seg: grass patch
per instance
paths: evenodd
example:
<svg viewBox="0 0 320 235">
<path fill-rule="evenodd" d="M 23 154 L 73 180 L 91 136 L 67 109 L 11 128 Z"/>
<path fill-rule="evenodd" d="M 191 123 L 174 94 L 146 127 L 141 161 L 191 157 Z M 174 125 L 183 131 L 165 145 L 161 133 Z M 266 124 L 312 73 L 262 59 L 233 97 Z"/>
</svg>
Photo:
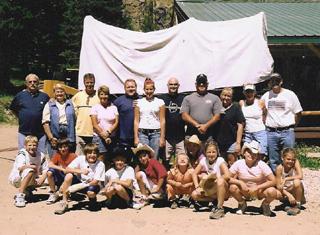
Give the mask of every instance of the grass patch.
<svg viewBox="0 0 320 235">
<path fill-rule="evenodd" d="M 313 152 L 315 153 L 320 152 L 320 146 L 308 145 L 301 143 L 302 144 L 298 144 L 296 150 L 298 158 L 300 162 L 303 167 L 312 169 L 319 170 L 320 168 L 320 158 L 308 158 L 306 153 Z"/>
<path fill-rule="evenodd" d="M 15 116 L 10 112 L 9 107 L 12 100 L 14 96 L 5 94 L 6 93 L 0 93 L 0 123 L 4 123 L 11 124 L 13 125 L 18 123 L 18 122 Z"/>
</svg>

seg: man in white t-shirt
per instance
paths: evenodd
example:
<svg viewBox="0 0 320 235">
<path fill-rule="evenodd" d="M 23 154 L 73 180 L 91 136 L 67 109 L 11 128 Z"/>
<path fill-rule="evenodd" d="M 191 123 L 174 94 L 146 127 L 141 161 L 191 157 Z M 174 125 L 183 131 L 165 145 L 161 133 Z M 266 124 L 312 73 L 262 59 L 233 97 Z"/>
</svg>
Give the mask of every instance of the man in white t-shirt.
<svg viewBox="0 0 320 235">
<path fill-rule="evenodd" d="M 275 172 L 276 166 L 281 163 L 280 153 L 283 148 L 290 147 L 294 147 L 295 141 L 294 127 L 298 124 L 301 116 L 302 108 L 300 103 L 295 93 L 292 91 L 281 87 L 283 83 L 283 81 L 280 75 L 276 73 L 271 75 L 270 83 L 269 83 L 271 90 L 267 92 L 263 95 L 261 99 L 265 104 L 266 110 L 267 110 L 265 124 L 267 128 L 268 150 L 270 165 L 273 172 Z"/>
</svg>

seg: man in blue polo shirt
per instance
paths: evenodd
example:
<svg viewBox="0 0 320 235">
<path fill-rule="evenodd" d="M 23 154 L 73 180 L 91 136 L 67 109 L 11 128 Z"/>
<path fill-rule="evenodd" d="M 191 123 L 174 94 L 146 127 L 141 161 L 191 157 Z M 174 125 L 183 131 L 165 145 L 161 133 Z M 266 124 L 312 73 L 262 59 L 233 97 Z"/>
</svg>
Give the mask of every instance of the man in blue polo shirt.
<svg viewBox="0 0 320 235">
<path fill-rule="evenodd" d="M 38 137 L 38 151 L 45 153 L 45 145 L 46 139 L 42 125 L 42 115 L 43 109 L 45 105 L 49 100 L 49 96 L 45 93 L 39 91 L 39 77 L 34 74 L 28 74 L 25 79 L 26 89 L 25 89 L 17 94 L 12 101 L 10 108 L 17 117 L 19 121 L 18 140 L 18 145 L 19 149 L 24 148 L 24 141 L 26 136 L 31 135 Z"/>
<path fill-rule="evenodd" d="M 133 130 L 134 120 L 134 106 L 135 106 L 137 102 L 136 102 L 139 97 L 136 91 L 137 89 L 137 85 L 134 79 L 127 79 L 124 84 L 125 94 L 117 98 L 113 103 L 118 109 L 119 115 L 119 143 L 120 145 L 130 147 L 134 147 L 134 134 Z"/>
</svg>

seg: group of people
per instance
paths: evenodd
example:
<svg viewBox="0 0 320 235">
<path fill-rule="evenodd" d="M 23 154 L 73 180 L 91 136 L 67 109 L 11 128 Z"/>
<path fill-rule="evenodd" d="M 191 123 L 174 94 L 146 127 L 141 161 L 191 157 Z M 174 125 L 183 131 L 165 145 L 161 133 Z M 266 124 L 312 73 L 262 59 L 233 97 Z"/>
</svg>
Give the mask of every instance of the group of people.
<svg viewBox="0 0 320 235">
<path fill-rule="evenodd" d="M 62 214 L 68 210 L 68 199 L 71 193 L 79 191 L 86 193 L 89 199 L 89 210 L 97 210 L 98 206 L 96 195 L 100 192 L 106 196 L 106 205 L 110 208 L 121 208 L 132 207 L 138 209 L 153 201 L 162 200 L 166 197 L 170 203 L 171 208 L 176 208 L 185 200 L 198 211 L 203 205 L 203 200 L 213 206 L 210 218 L 217 219 L 224 216 L 223 202 L 231 196 L 239 202 L 237 214 L 246 212 L 246 201 L 256 198 L 264 199 L 261 206 L 263 215 L 271 216 L 270 202 L 276 199 L 288 199 L 287 213 L 291 215 L 298 214 L 304 201 L 301 167 L 293 149 L 295 141 L 294 127 L 299 121 L 302 109 L 297 96 L 291 91 L 282 87 L 283 80 L 279 74 L 272 74 L 269 83 L 271 89 L 258 100 L 254 84 L 247 84 L 243 86 L 244 100 L 233 102 L 233 88 L 224 88 L 219 97 L 208 92 L 208 80 L 205 74 L 198 75 L 196 79 L 196 92 L 186 96 L 178 92 L 179 88 L 179 80 L 173 77 L 168 80 L 168 93 L 155 97 L 155 82 L 149 78 L 145 78 L 143 98 L 136 93 L 137 85 L 134 79 L 127 79 L 124 84 L 125 94 L 111 101 L 109 88 L 104 85 L 94 90 L 95 80 L 93 73 L 84 74 L 84 90 L 78 92 L 71 100 L 67 99 L 64 87 L 60 84 L 54 85 L 54 98 L 50 98 L 38 89 L 39 79 L 35 74 L 29 74 L 26 78 L 26 89 L 18 93 L 13 100 L 10 107 L 19 119 L 18 145 L 20 150 L 9 178 L 10 182 L 20 190 L 15 197 L 15 206 L 24 207 L 28 196 L 34 186 L 42 185 L 46 181 L 50 188 L 48 204 L 54 203 L 60 199 L 59 191 L 64 197 L 55 213 Z"/>
</svg>

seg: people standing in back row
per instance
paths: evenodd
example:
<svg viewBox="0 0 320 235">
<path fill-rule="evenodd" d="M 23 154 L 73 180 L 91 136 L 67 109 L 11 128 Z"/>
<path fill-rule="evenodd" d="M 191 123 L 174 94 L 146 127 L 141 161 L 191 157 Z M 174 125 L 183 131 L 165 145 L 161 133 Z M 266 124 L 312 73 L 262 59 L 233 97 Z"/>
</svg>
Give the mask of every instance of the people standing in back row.
<svg viewBox="0 0 320 235">
<path fill-rule="evenodd" d="M 251 84 L 247 84 L 243 86 L 243 93 L 246 99 L 238 101 L 242 109 L 243 114 L 246 120 L 245 125 L 244 136 L 243 143 L 249 143 L 254 140 L 260 143 L 261 151 L 262 158 L 268 155 L 267 148 L 267 134 L 265 129 L 264 118 L 265 112 L 266 110 L 264 106 L 264 102 L 257 98 L 256 97 L 256 90 L 255 85 Z"/>
<path fill-rule="evenodd" d="M 213 137 L 213 128 L 215 124 L 219 121 L 222 108 L 222 104 L 218 96 L 208 93 L 208 82 L 206 74 L 199 74 L 196 79 L 196 92 L 189 95 L 184 98 L 180 112 L 182 114 L 182 118 L 187 124 L 186 138 L 196 134 L 202 142 Z"/>
<path fill-rule="evenodd" d="M 134 147 L 134 107 L 135 107 L 137 103 L 137 99 L 139 99 L 139 95 L 137 93 L 137 85 L 134 79 L 127 79 L 124 84 L 125 95 L 123 95 L 117 98 L 113 103 L 117 108 L 119 113 L 119 142 L 120 146 L 132 148 L 130 147 Z"/>
<path fill-rule="evenodd" d="M 38 151 L 45 153 L 46 137 L 42 125 L 42 114 L 45 104 L 49 101 L 49 96 L 45 93 L 39 91 L 39 77 L 35 74 L 28 74 L 25 79 L 26 89 L 18 93 L 14 98 L 11 103 L 10 108 L 17 117 L 19 121 L 18 140 L 18 148 L 21 149 L 24 147 L 25 137 L 29 135 L 36 136 L 38 140 L 37 144 L 38 146 Z"/>
<path fill-rule="evenodd" d="M 281 87 L 283 83 L 282 77 L 277 73 L 271 74 L 269 85 L 271 90 L 267 92 L 263 95 L 261 99 L 264 103 L 267 111 L 265 125 L 266 123 L 267 137 L 269 158 L 270 166 L 274 173 L 276 168 L 281 162 L 280 152 L 283 148 L 290 147 L 294 147 L 295 142 L 295 138 L 294 127 L 299 123 L 301 115 L 302 109 L 301 105 L 296 95 L 293 91 Z"/>
<path fill-rule="evenodd" d="M 144 88 L 145 98 L 139 99 L 136 107 L 134 113 L 135 114 L 134 121 L 134 143 L 136 147 L 139 143 L 148 145 L 154 150 L 156 159 L 159 159 L 159 148 L 165 147 L 165 110 L 164 101 L 154 96 L 155 88 L 154 81 L 147 77 L 144 83 Z"/>
<path fill-rule="evenodd" d="M 166 155 L 166 159 L 165 166 L 169 169 L 169 163 L 171 156 L 175 155 L 176 156 L 180 154 L 185 154 L 184 142 L 185 134 L 185 124 L 181 116 L 180 111 L 182 102 L 184 98 L 184 94 L 179 94 L 178 91 L 180 85 L 178 80 L 174 76 L 168 80 L 167 86 L 168 88 L 168 93 L 162 95 L 160 98 L 164 100 L 166 109 L 166 116 L 165 114 L 166 126 L 165 131 L 166 145 L 165 149 Z"/>
<path fill-rule="evenodd" d="M 100 102 L 98 97 L 94 88 L 95 83 L 95 79 L 94 74 L 90 73 L 85 74 L 83 79 L 84 81 L 85 90 L 78 92 L 74 97 L 73 95 L 72 101 L 74 106 L 77 119 L 76 122 L 76 152 L 78 155 L 83 153 L 83 149 L 85 145 L 92 142 L 93 134 L 93 128 L 90 115 L 90 111 L 92 106 Z"/>
</svg>

